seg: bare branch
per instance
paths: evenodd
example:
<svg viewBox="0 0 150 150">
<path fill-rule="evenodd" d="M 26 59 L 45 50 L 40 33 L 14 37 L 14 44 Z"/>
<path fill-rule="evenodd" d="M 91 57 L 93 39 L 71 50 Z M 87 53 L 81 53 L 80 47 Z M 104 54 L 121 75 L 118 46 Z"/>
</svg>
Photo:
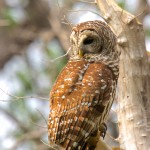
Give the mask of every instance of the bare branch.
<svg viewBox="0 0 150 150">
<path fill-rule="evenodd" d="M 7 95 L 13 98 L 14 99 L 8 100 L 0 100 L 1 101 L 5 102 L 14 101 L 18 101 L 26 99 L 31 99 L 35 98 L 43 100 L 49 100 L 49 98 L 45 98 L 36 96 L 16 96 L 4 91 L 1 87 L 0 90 L 6 94 Z"/>
</svg>

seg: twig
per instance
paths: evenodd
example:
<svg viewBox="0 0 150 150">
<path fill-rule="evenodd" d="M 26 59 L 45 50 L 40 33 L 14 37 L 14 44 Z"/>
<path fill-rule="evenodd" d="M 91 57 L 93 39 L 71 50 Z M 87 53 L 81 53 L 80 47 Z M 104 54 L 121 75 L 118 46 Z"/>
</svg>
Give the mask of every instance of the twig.
<svg viewBox="0 0 150 150">
<path fill-rule="evenodd" d="M 53 149 L 54 150 L 59 150 L 55 148 L 46 143 L 42 140 L 40 140 L 43 144 Z"/>
<path fill-rule="evenodd" d="M 35 125 L 40 128 L 44 128 L 42 129 L 48 128 L 41 125 L 39 125 L 31 120 L 31 123 Z"/>
<path fill-rule="evenodd" d="M 47 121 L 43 114 L 42 114 L 40 110 L 36 109 L 37 112 L 38 110 L 38 112 L 44 120 L 47 126 Z"/>
<path fill-rule="evenodd" d="M 24 99 L 30 99 L 35 98 L 43 100 L 48 100 L 50 99 L 36 96 L 21 96 L 21 97 L 13 95 L 7 92 L 5 92 L 1 87 L 0 90 L 6 94 L 7 95 L 15 99 L 11 100 L 0 100 L 1 101 L 5 102 L 14 101 L 18 101 Z"/>
<path fill-rule="evenodd" d="M 73 28 L 72 23 L 69 22 L 65 15 L 64 14 L 64 19 L 62 20 L 66 21 L 66 24 L 69 25 L 69 26 L 72 31 L 72 26 Z M 65 23 L 65 22 L 64 21 L 64 23 Z"/>
<path fill-rule="evenodd" d="M 148 8 L 148 1 L 146 0 L 146 2 L 145 6 L 141 12 L 137 15 L 134 17 L 136 18 L 140 16 L 145 12 L 146 8 L 147 6 Z"/>
<path fill-rule="evenodd" d="M 93 11 L 84 9 L 76 10 L 69 10 L 65 8 L 66 11 L 74 13 L 73 12 L 77 13 L 76 12 L 84 11 L 89 12 L 90 12 L 97 15 L 105 20 L 106 19 L 99 14 Z"/>
<path fill-rule="evenodd" d="M 63 55 L 56 58 L 52 60 L 48 60 L 44 59 L 43 61 L 53 63 L 57 60 L 62 58 L 66 56 L 67 56 L 71 49 L 70 47 L 67 52 Z"/>
<path fill-rule="evenodd" d="M 96 4 L 96 1 L 92 2 L 81 0 L 77 0 L 75 1 L 80 2 L 92 4 Z"/>
</svg>

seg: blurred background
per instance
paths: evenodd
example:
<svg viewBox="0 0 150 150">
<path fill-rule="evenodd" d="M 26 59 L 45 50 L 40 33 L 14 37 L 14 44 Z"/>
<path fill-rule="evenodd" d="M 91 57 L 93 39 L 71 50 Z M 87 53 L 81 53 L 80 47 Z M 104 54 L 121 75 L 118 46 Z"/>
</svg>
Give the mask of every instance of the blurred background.
<svg viewBox="0 0 150 150">
<path fill-rule="evenodd" d="M 47 136 L 47 120 L 49 112 L 49 92 L 58 74 L 66 63 L 69 58 L 69 55 L 61 58 L 59 57 L 64 55 L 69 48 L 69 36 L 73 25 L 83 21 L 101 19 L 99 10 L 95 4 L 89 3 L 94 1 L 86 1 L 87 3 L 75 0 L 61 0 L 57 1 L 53 0 L 0 0 L 0 150 L 47 150 L 50 148 L 45 144 L 48 143 Z M 137 16 L 144 25 L 144 29 L 146 37 L 146 45 L 147 51 L 150 51 L 150 0 L 117 0 L 117 2 L 121 7 Z M 118 146 L 118 142 L 114 139 L 118 137 L 117 116 L 115 112 L 118 104 L 114 103 L 108 122 L 108 133 L 105 140 L 112 146 Z M 59 58 L 56 61 L 55 58 Z"/>
</svg>

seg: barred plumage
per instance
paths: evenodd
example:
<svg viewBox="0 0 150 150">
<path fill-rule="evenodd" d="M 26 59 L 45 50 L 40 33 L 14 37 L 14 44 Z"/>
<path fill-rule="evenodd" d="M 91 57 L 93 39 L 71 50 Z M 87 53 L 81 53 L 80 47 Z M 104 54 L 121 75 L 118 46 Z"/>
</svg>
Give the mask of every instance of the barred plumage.
<svg viewBox="0 0 150 150">
<path fill-rule="evenodd" d="M 67 150 L 76 150 L 80 149 L 82 150 L 86 147 L 90 148 L 92 146 L 88 141 L 91 136 L 98 131 L 101 124 L 105 122 L 109 113 L 114 98 L 118 76 L 118 70 L 119 54 L 115 48 L 116 42 L 116 38 L 111 30 L 108 25 L 103 22 L 99 21 L 89 21 L 77 25 L 73 28 L 72 33 L 70 39 L 72 44 L 71 49 L 73 53 L 69 61 L 60 74 L 57 79 L 51 91 L 50 96 L 50 111 L 48 123 L 48 133 L 50 144 L 56 144 L 63 148 Z"/>
</svg>

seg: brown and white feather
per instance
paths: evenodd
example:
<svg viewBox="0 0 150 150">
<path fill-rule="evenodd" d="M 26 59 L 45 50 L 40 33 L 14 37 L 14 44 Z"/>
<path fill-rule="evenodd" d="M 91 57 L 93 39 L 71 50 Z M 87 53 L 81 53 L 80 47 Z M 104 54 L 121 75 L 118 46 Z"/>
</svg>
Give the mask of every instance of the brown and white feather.
<svg viewBox="0 0 150 150">
<path fill-rule="evenodd" d="M 97 42 L 95 49 L 97 48 L 96 53 L 85 53 L 83 57 L 80 59 L 76 51 L 71 58 L 58 77 L 50 93 L 50 112 L 48 122 L 48 135 L 50 144 L 56 144 L 62 147 L 67 150 L 83 149 L 92 132 L 97 129 L 100 124 L 106 121 L 108 115 L 113 102 L 114 97 L 115 93 L 118 75 L 118 67 L 119 57 L 118 53 L 115 49 L 115 45 L 116 37 L 108 26 L 104 23 L 100 21 L 90 21 L 79 24 L 73 28 L 71 38 L 76 40 L 73 48 L 79 45 L 80 39 L 75 38 L 80 38 L 80 34 L 87 30 L 90 30 L 90 33 L 95 32 L 99 35 L 101 40 L 99 45 Z"/>
</svg>

